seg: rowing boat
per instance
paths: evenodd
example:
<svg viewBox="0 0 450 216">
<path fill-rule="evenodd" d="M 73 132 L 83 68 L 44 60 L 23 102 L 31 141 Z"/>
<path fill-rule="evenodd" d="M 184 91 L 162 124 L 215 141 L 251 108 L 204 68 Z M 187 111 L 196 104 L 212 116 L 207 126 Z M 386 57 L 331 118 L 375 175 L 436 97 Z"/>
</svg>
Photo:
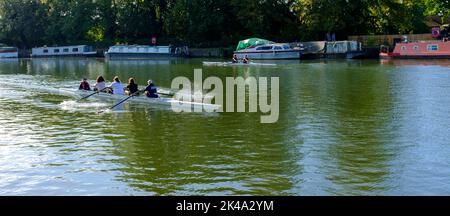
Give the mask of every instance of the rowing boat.
<svg viewBox="0 0 450 216">
<path fill-rule="evenodd" d="M 203 62 L 203 65 L 208 66 L 278 66 L 275 64 L 264 63 L 260 63 L 254 62 L 246 63 L 238 62 L 240 63 L 226 62 Z"/>
<path fill-rule="evenodd" d="M 176 107 L 180 108 L 188 106 L 194 108 L 202 108 L 210 110 L 218 110 L 222 106 L 215 104 L 200 103 L 188 101 L 182 101 L 171 98 L 162 98 L 164 97 L 156 98 L 151 98 L 144 96 L 134 96 L 127 101 L 138 103 L 151 104 Z M 92 96 L 91 98 L 103 99 L 112 100 L 122 100 L 127 98 L 130 96 L 124 95 L 110 94 L 101 92 Z M 93 93 L 93 91 L 80 90 L 76 90 L 76 95 L 83 97 L 87 96 Z"/>
</svg>

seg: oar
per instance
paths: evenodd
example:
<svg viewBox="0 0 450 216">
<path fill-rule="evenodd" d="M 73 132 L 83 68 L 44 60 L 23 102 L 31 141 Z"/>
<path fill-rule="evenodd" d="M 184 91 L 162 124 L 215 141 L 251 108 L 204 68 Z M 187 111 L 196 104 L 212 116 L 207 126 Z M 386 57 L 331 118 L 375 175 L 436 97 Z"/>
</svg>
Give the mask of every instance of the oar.
<svg viewBox="0 0 450 216">
<path fill-rule="evenodd" d="M 158 92 L 156 93 L 159 94 L 169 96 L 174 96 L 175 94 L 166 93 Z"/>
<path fill-rule="evenodd" d="M 128 97 L 124 99 L 118 103 L 108 109 L 111 109 L 109 110 L 113 109 L 129 99 L 133 97 L 141 91 L 138 91 L 134 93 Z M 99 114 L 104 112 L 107 110 L 103 110 L 101 111 L 100 111 L 96 114 Z"/>
<path fill-rule="evenodd" d="M 76 101 L 78 102 L 82 100 L 86 99 L 102 91 L 110 87 L 105 87 L 105 88 L 99 91 L 93 91 L 95 92 L 78 100 Z"/>
</svg>

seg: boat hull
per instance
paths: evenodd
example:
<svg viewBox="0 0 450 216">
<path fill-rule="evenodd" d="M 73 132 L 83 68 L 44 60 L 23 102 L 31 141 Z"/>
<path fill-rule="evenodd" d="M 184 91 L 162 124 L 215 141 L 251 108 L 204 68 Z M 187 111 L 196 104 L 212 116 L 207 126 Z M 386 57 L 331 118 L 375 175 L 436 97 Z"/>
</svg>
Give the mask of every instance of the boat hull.
<svg viewBox="0 0 450 216">
<path fill-rule="evenodd" d="M 233 53 L 236 54 L 238 59 L 242 59 L 247 55 L 249 59 L 256 60 L 281 60 L 296 59 L 300 59 L 301 55 L 301 51 L 296 51 L 291 51 L 242 51 L 238 51 Z"/>
<path fill-rule="evenodd" d="M 47 55 L 35 54 L 31 55 L 32 58 L 56 58 L 73 57 L 95 57 L 97 56 L 97 52 L 89 52 L 89 53 L 71 54 L 66 54 L 50 55 L 51 54 Z"/>
<path fill-rule="evenodd" d="M 0 58 L 18 58 L 19 55 L 18 50 L 16 47 L 0 47 Z"/>
<path fill-rule="evenodd" d="M 109 52 L 105 53 L 105 57 L 109 59 L 161 59 L 176 58 L 180 58 L 184 57 L 183 55 L 179 54 L 173 54 L 167 53 L 169 54 L 163 53 L 107 53 Z"/>
<path fill-rule="evenodd" d="M 350 59 L 356 59 L 365 57 L 366 53 L 363 51 L 349 51 L 351 52 L 342 53 L 328 54 L 324 54 L 324 57 L 332 59 L 343 59 L 341 58 Z"/>
<path fill-rule="evenodd" d="M 4 53 L 0 53 L 0 58 L 18 58 L 18 52 L 2 52 Z"/>
<path fill-rule="evenodd" d="M 206 66 L 278 66 L 275 64 L 263 63 L 251 62 L 247 64 L 243 63 L 239 63 L 225 62 L 203 62 L 203 65 Z"/>
<path fill-rule="evenodd" d="M 32 48 L 31 58 L 54 58 L 65 57 L 93 57 L 97 56 L 97 52 L 90 46 L 84 45 L 76 45 L 72 46 L 62 46 L 46 47 L 48 46 Z"/>
<path fill-rule="evenodd" d="M 381 55 L 380 53 L 380 58 L 383 59 L 450 59 L 450 54 L 448 55 L 412 55 Z"/>
<path fill-rule="evenodd" d="M 219 105 L 213 104 L 199 103 L 187 101 L 182 101 L 171 98 L 150 98 L 142 95 L 140 96 L 135 96 L 127 100 L 127 101 L 136 103 L 149 104 L 155 105 L 170 106 L 173 108 L 186 108 L 184 107 L 198 108 L 198 107 L 206 109 L 215 111 L 220 109 L 222 107 Z M 125 95 L 121 95 L 105 93 L 102 92 L 89 97 L 94 99 L 111 100 L 118 101 L 123 100 L 128 98 L 129 96 Z M 92 91 L 78 90 L 75 93 L 81 97 L 84 97 L 90 95 L 95 92 Z"/>
<path fill-rule="evenodd" d="M 109 48 L 104 54 L 107 59 L 163 59 L 178 58 L 187 56 L 189 52 L 187 47 L 160 46 L 136 45 L 117 45 Z"/>
<path fill-rule="evenodd" d="M 450 42 L 438 41 L 422 41 L 418 42 L 407 42 L 397 43 L 393 51 L 388 53 L 386 46 L 382 46 L 380 51 L 379 57 L 383 59 L 450 59 Z"/>
</svg>

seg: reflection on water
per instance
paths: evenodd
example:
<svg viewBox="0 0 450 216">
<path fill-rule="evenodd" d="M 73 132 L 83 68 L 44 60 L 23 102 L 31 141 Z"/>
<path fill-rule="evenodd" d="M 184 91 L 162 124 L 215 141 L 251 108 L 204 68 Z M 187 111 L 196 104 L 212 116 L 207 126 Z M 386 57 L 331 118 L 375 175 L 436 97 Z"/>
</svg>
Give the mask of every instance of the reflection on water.
<svg viewBox="0 0 450 216">
<path fill-rule="evenodd" d="M 109 80 L 117 74 L 124 80 L 133 75 L 142 86 L 150 77 L 163 87 L 169 87 L 172 78 L 180 75 L 193 79 L 193 69 L 202 67 L 202 60 L 182 60 L 178 62 L 126 61 L 109 62 L 93 59 L 35 59 L 6 62 L 0 61 L 0 158 L 0 194 L 17 195 L 61 195 L 250 195 L 375 195 L 448 194 L 450 186 L 450 146 L 450 69 L 447 61 L 438 61 L 431 65 L 413 64 L 385 64 L 379 61 L 309 61 L 279 64 L 276 68 L 252 67 L 203 67 L 204 76 L 227 77 L 280 76 L 280 120 L 275 124 L 259 124 L 260 113 L 223 113 L 212 115 L 193 113 L 175 113 L 168 109 L 140 104 L 125 103 L 113 111 L 100 114 L 96 112 L 114 105 L 114 101 L 87 100 L 77 104 L 70 94 L 61 94 L 60 88 L 76 87 L 81 77 L 86 76 L 92 80 L 101 73 Z"/>
<path fill-rule="evenodd" d="M 422 60 L 412 59 L 380 59 L 380 63 L 386 65 L 405 66 L 434 66 L 449 67 L 450 65 L 450 61 L 446 60 L 434 59 L 426 59 Z"/>
</svg>

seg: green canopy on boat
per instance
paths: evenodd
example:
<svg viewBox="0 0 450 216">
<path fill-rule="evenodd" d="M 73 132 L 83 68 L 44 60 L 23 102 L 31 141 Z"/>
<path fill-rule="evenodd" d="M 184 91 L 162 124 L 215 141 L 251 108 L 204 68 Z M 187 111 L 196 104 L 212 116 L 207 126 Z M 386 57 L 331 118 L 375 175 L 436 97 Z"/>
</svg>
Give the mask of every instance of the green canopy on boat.
<svg viewBox="0 0 450 216">
<path fill-rule="evenodd" d="M 237 47 L 236 50 L 237 51 L 248 48 L 248 47 L 267 44 L 274 43 L 272 42 L 264 39 L 256 38 L 251 38 L 249 39 L 243 40 L 239 42 Z"/>
</svg>

